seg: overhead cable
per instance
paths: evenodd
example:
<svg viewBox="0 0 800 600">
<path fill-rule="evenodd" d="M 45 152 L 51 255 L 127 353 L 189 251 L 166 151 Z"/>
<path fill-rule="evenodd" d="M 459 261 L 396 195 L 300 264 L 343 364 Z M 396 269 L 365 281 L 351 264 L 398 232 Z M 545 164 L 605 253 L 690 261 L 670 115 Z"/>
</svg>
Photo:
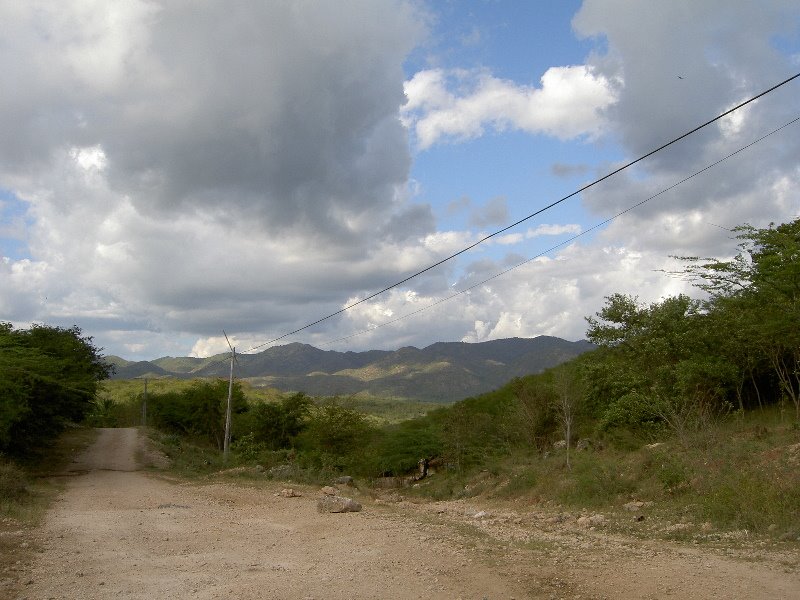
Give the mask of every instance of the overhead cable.
<svg viewBox="0 0 800 600">
<path fill-rule="evenodd" d="M 340 309 L 294 330 L 243 351 L 246 353 L 269 345 L 312 327 L 349 310 L 403 284 L 465 253 L 488 240 L 497 236 L 583 192 L 628 168 L 642 161 L 710 125 L 730 114 L 800 77 L 800 72 L 790 77 L 729 109 L 724 112 L 631 161 L 552 203 L 505 227 L 486 236 L 458 251 L 416 272 L 409 276 Z"/>
</svg>

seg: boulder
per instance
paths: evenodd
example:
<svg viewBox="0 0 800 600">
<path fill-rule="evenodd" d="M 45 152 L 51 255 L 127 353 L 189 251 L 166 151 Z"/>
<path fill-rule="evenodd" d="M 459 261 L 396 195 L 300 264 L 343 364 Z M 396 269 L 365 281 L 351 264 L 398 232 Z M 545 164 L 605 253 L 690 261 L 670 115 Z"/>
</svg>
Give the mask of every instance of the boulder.
<svg viewBox="0 0 800 600">
<path fill-rule="evenodd" d="M 338 495 L 338 489 L 334 487 L 330 486 L 326 486 L 320 489 L 320 491 L 325 495 L 330 496 L 334 496 Z"/>
<path fill-rule="evenodd" d="M 276 496 L 291 498 L 296 497 L 302 497 L 302 494 L 291 488 L 285 488 L 280 491 Z"/>
<path fill-rule="evenodd" d="M 335 495 L 324 495 L 319 498 L 317 505 L 318 511 L 322 513 L 333 513 L 358 512 L 362 510 L 362 505 L 352 499 Z"/>
</svg>

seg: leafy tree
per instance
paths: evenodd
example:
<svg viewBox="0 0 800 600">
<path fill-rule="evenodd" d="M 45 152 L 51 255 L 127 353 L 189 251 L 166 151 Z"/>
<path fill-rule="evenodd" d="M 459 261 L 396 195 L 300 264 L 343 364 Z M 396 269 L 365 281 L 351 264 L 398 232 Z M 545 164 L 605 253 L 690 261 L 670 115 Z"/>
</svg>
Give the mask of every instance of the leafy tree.
<svg viewBox="0 0 800 600">
<path fill-rule="evenodd" d="M 228 389 L 228 381 L 223 379 L 212 381 L 199 381 L 181 392 L 169 392 L 161 394 L 151 394 L 148 398 L 148 416 L 156 427 L 179 434 L 197 437 L 207 440 L 221 450 L 223 446 L 225 417 Z M 249 408 L 240 384 L 234 383 L 232 399 L 232 410 L 235 415 L 247 412 Z"/>
<path fill-rule="evenodd" d="M 511 385 L 515 399 L 514 408 L 509 413 L 508 428 L 516 433 L 514 441 L 520 441 L 525 444 L 541 450 L 549 445 L 551 434 L 556 429 L 557 419 L 551 377 L 549 373 L 513 380 Z"/>
<path fill-rule="evenodd" d="M 606 427 L 621 426 L 639 428 L 645 433 L 659 422 L 667 424 L 679 433 L 706 424 L 709 416 L 723 408 L 735 380 L 735 368 L 714 347 L 714 337 L 709 330 L 709 322 L 700 302 L 681 294 L 643 307 L 634 298 L 617 294 L 607 298 L 607 303 L 595 317 L 589 317 L 588 339 L 602 347 L 602 351 L 587 358 L 589 365 L 584 371 L 588 378 L 588 393 L 596 396 L 589 401 L 595 406 L 606 403 L 601 419 Z"/>
<path fill-rule="evenodd" d="M 79 327 L 63 328 L 35 324 L 26 330 L 14 330 L 9 323 L 0 323 L 0 451 L 17 456 L 24 456 L 47 444 L 62 431 L 67 422 L 80 422 L 92 408 L 99 382 L 110 374 L 111 368 L 103 359 L 98 348 L 94 346 L 91 337 L 84 337 Z"/>
<path fill-rule="evenodd" d="M 251 427 L 253 435 L 255 441 L 264 444 L 272 450 L 282 449 L 291 447 L 299 434 L 306 428 L 312 404 L 311 399 L 301 392 L 281 399 L 280 403 L 263 403 L 256 406 L 252 409 Z"/>
<path fill-rule="evenodd" d="M 681 257 L 688 263 L 684 271 L 698 286 L 711 294 L 706 308 L 732 325 L 726 329 L 735 342 L 728 347 L 728 352 L 737 356 L 744 375 L 739 385 L 743 388 L 746 375 L 750 377 L 760 402 L 760 393 L 756 384 L 755 372 L 765 363 L 769 365 L 782 395 L 791 399 L 795 406 L 796 418 L 800 419 L 800 218 L 791 222 L 760 229 L 745 225 L 735 228 L 739 241 L 739 251 L 733 259 L 726 261 L 693 257 Z"/>
<path fill-rule="evenodd" d="M 344 406 L 334 397 L 327 401 L 311 413 L 306 430 L 303 434 L 304 445 L 313 451 L 320 453 L 338 457 L 350 455 L 363 450 L 369 442 L 372 432 L 372 428 L 364 414 Z"/>
<path fill-rule="evenodd" d="M 423 417 L 402 422 L 384 429 L 376 445 L 374 475 L 399 475 L 414 470 L 417 466 L 420 459 L 431 459 L 441 455 L 442 451 L 441 433 L 431 419 Z"/>
</svg>

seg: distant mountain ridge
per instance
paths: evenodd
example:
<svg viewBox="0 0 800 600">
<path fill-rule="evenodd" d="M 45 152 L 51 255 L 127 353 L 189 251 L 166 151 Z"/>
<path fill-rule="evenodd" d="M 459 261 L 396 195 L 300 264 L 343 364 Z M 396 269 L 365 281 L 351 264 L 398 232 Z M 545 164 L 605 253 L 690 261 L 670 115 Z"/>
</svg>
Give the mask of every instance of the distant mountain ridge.
<svg viewBox="0 0 800 600">
<path fill-rule="evenodd" d="M 596 347 L 587 341 L 572 342 L 555 337 L 540 336 L 533 338 L 510 338 L 478 343 L 452 342 L 438 342 L 424 348 L 405 347 L 395 351 L 374 350 L 362 352 L 325 351 L 306 344 L 294 343 L 270 348 L 260 353 L 237 355 L 236 376 L 255 385 L 267 386 L 286 391 L 302 391 L 315 396 L 368 394 L 373 396 L 390 397 L 437 402 L 451 402 L 496 389 L 513 378 L 539 372 L 567 361 Z M 199 377 L 227 377 L 229 373 L 228 357 L 224 354 L 202 359 L 189 357 L 164 357 L 151 361 L 133 362 L 111 355 L 106 360 L 117 368 L 113 378 L 162 377 L 190 378 Z"/>
</svg>

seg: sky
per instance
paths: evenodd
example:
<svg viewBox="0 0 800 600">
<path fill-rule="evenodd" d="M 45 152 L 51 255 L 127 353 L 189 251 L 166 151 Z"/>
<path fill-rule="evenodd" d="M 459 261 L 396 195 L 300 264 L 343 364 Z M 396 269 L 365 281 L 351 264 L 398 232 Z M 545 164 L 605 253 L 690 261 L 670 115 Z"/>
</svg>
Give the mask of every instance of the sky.
<svg viewBox="0 0 800 600">
<path fill-rule="evenodd" d="M 368 302 L 357 302 L 524 218 L 800 71 L 800 3 L 796 0 L 678 1 L 349 0 L 230 2 L 64 0 L 60 2 L 0 0 L 0 254 L 0 320 L 22 328 L 34 323 L 79 328 L 107 353 L 138 361 L 164 356 L 207 356 L 228 350 L 223 330 L 240 353 L 296 341 L 331 350 L 393 349 L 434 343 L 550 335 L 578 341 L 608 295 L 624 292 L 648 304 L 677 293 L 699 294 L 674 273 L 683 264 L 673 256 L 732 257 L 738 243 L 730 229 L 745 222 L 761 228 L 800 217 L 800 124 L 793 123 L 721 163 L 618 217 L 614 217 L 800 116 L 800 78 L 659 153 Z M 359 303 L 311 327 L 305 325 Z"/>
</svg>

